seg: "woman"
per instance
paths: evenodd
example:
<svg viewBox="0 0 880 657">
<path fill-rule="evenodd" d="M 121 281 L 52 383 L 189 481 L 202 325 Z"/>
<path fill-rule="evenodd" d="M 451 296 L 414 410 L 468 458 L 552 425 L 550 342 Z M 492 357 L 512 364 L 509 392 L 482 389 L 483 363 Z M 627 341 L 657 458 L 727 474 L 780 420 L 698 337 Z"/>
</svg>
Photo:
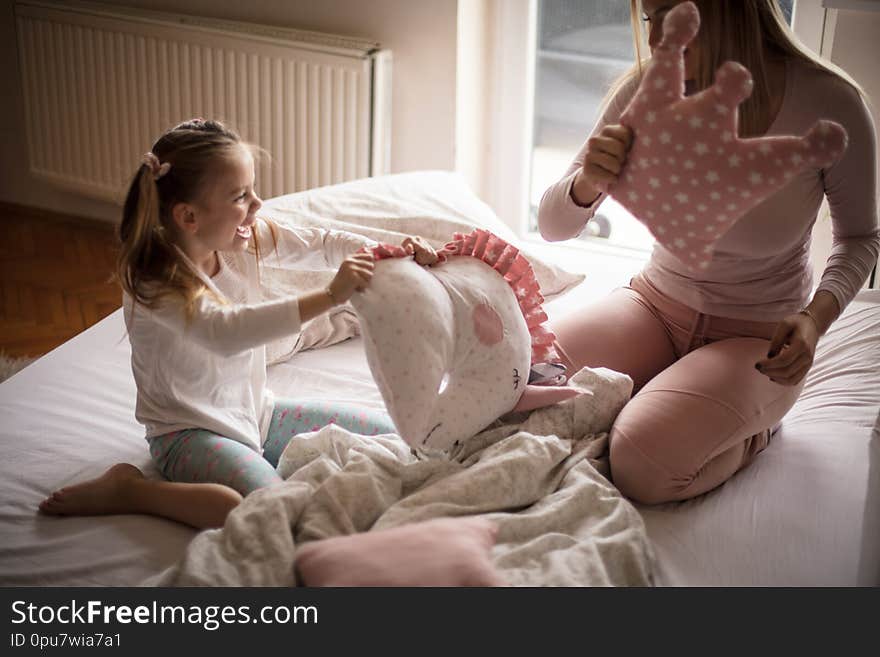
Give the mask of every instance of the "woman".
<svg viewBox="0 0 880 657">
<path fill-rule="evenodd" d="M 875 194 L 877 137 L 860 89 L 845 73 L 807 52 L 789 30 L 774 0 L 695 1 L 701 16 L 700 30 L 685 52 L 686 92 L 692 93 L 710 86 L 714 71 L 726 60 L 739 61 L 753 72 L 754 94 L 740 106 L 740 136 L 803 134 L 820 117 L 837 121 L 849 132 L 849 148 L 835 165 L 802 173 L 748 213 L 719 241 L 709 268 L 695 275 L 658 243 L 644 269 L 630 282 L 590 308 L 577 311 L 553 324 L 558 350 L 569 370 L 605 366 L 631 375 L 637 393 L 617 418 L 609 441 L 612 480 L 625 495 L 644 504 L 689 499 L 719 486 L 767 446 L 772 428 L 794 404 L 813 359 L 817 341 L 850 302 L 874 266 L 880 246 Z M 550 241 L 573 238 L 582 231 L 625 163 L 633 133 L 618 120 L 637 87 L 642 65 L 638 65 L 613 89 L 605 112 L 562 179 L 545 192 L 538 212 L 541 234 Z M 828 197 L 834 233 L 833 250 L 814 295 L 809 258 L 809 237 L 823 197 Z M 663 18 L 680 0 L 632 0 L 634 32 L 640 15 L 648 28 L 648 46 L 653 50 L 661 39 Z"/>
</svg>

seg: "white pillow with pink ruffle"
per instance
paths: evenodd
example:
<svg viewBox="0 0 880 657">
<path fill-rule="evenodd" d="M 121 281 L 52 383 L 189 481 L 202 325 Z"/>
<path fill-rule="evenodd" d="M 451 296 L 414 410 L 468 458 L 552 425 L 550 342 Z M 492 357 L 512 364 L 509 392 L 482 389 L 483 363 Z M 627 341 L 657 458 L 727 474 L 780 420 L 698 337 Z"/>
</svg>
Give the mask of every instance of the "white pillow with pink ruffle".
<svg viewBox="0 0 880 657">
<path fill-rule="evenodd" d="M 359 316 L 368 364 L 399 434 L 410 446 L 425 452 L 445 451 L 473 436 L 510 410 L 528 410 L 578 395 L 574 388 L 527 385 L 531 363 L 554 360 L 553 335 L 543 324 L 547 318 L 540 306 L 544 301 L 530 264 L 517 249 L 488 231 L 478 229 L 467 235 L 458 234 L 439 252 L 442 261 L 433 267 L 421 267 L 399 247 L 382 244 L 371 250 L 377 262 L 372 282 L 365 291 L 355 294 L 351 301 Z"/>
</svg>

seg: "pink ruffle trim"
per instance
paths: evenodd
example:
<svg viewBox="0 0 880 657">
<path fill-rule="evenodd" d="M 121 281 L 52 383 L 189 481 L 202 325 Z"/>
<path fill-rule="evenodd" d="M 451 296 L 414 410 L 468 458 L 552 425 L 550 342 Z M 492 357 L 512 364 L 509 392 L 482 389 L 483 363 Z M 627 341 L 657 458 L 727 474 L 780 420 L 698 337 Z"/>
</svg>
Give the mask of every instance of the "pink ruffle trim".
<svg viewBox="0 0 880 657">
<path fill-rule="evenodd" d="M 531 363 L 557 360 L 558 356 L 554 348 L 555 335 L 544 324 L 548 319 L 542 307 L 544 300 L 531 265 L 518 249 L 492 233 L 482 229 L 476 229 L 469 234 L 453 233 L 453 240 L 437 251 L 441 262 L 445 262 L 449 256 L 470 256 L 478 258 L 496 270 L 504 279 L 514 292 L 531 336 Z M 402 247 L 385 244 L 380 244 L 370 249 L 365 248 L 360 251 L 371 252 L 376 260 L 409 256 Z"/>
</svg>

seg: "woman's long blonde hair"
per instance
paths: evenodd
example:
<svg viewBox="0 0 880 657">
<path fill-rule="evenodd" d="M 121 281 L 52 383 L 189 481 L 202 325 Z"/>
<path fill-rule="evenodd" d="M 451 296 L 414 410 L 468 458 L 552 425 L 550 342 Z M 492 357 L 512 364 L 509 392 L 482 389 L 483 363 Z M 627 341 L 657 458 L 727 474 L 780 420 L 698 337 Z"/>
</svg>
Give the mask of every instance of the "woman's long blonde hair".
<svg viewBox="0 0 880 657">
<path fill-rule="evenodd" d="M 754 79 L 753 93 L 740 106 L 739 131 L 741 136 L 754 136 L 766 130 L 768 123 L 770 92 L 764 55 L 766 49 L 780 56 L 798 60 L 816 68 L 836 75 L 851 85 L 865 98 L 863 90 L 845 71 L 814 54 L 802 44 L 786 22 L 776 0 L 693 0 L 700 13 L 700 30 L 695 38 L 700 45 L 694 92 L 704 89 L 712 84 L 715 71 L 725 61 L 734 60 L 748 68 Z M 614 83 L 606 98 L 605 105 L 621 87 L 634 77 L 640 77 L 647 58 L 647 39 L 643 25 L 641 0 L 630 0 L 633 35 L 636 57 L 636 64 Z"/>
<path fill-rule="evenodd" d="M 253 151 L 259 150 L 242 141 L 236 133 L 219 122 L 194 119 L 182 123 L 164 133 L 154 144 L 151 151 L 161 163 L 170 165 L 166 173 L 155 179 L 151 167 L 143 163 L 135 174 L 126 196 L 119 232 L 121 247 L 117 262 L 117 276 L 123 289 L 138 303 L 153 309 L 167 295 L 177 295 L 183 303 L 187 317 L 191 317 L 196 300 L 209 289 L 181 256 L 176 246 L 177 229 L 172 218 L 172 209 L 177 203 L 198 201 L 208 181 L 222 162 L 243 147 Z M 260 250 L 255 229 L 252 236 L 252 247 L 259 261 Z M 270 223 L 270 231 L 275 242 L 275 231 Z"/>
</svg>

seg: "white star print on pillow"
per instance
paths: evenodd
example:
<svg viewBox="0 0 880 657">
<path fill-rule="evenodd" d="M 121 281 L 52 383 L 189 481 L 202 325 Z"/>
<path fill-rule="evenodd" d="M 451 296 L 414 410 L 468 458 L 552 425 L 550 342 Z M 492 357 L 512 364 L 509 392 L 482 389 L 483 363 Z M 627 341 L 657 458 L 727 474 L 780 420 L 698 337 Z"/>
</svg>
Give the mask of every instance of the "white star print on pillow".
<svg viewBox="0 0 880 657">
<path fill-rule="evenodd" d="M 699 14 L 693 2 L 683 2 L 672 9 L 664 19 L 662 40 L 655 50 L 636 93 L 619 120 L 634 131 L 634 142 L 618 182 L 608 190 L 611 195 L 649 228 L 660 243 L 694 271 L 707 268 L 717 241 L 745 214 L 802 170 L 829 167 L 843 154 L 848 140 L 844 128 L 834 121 L 817 121 L 804 137 L 788 136 L 741 139 L 737 137 L 738 105 L 751 94 L 753 84 L 750 72 L 737 62 L 726 62 L 718 69 L 713 86 L 690 97 L 684 97 L 684 49 L 699 29 Z M 687 157 L 681 159 L 681 170 L 674 169 L 680 161 L 674 155 L 686 151 Z"/>
</svg>

